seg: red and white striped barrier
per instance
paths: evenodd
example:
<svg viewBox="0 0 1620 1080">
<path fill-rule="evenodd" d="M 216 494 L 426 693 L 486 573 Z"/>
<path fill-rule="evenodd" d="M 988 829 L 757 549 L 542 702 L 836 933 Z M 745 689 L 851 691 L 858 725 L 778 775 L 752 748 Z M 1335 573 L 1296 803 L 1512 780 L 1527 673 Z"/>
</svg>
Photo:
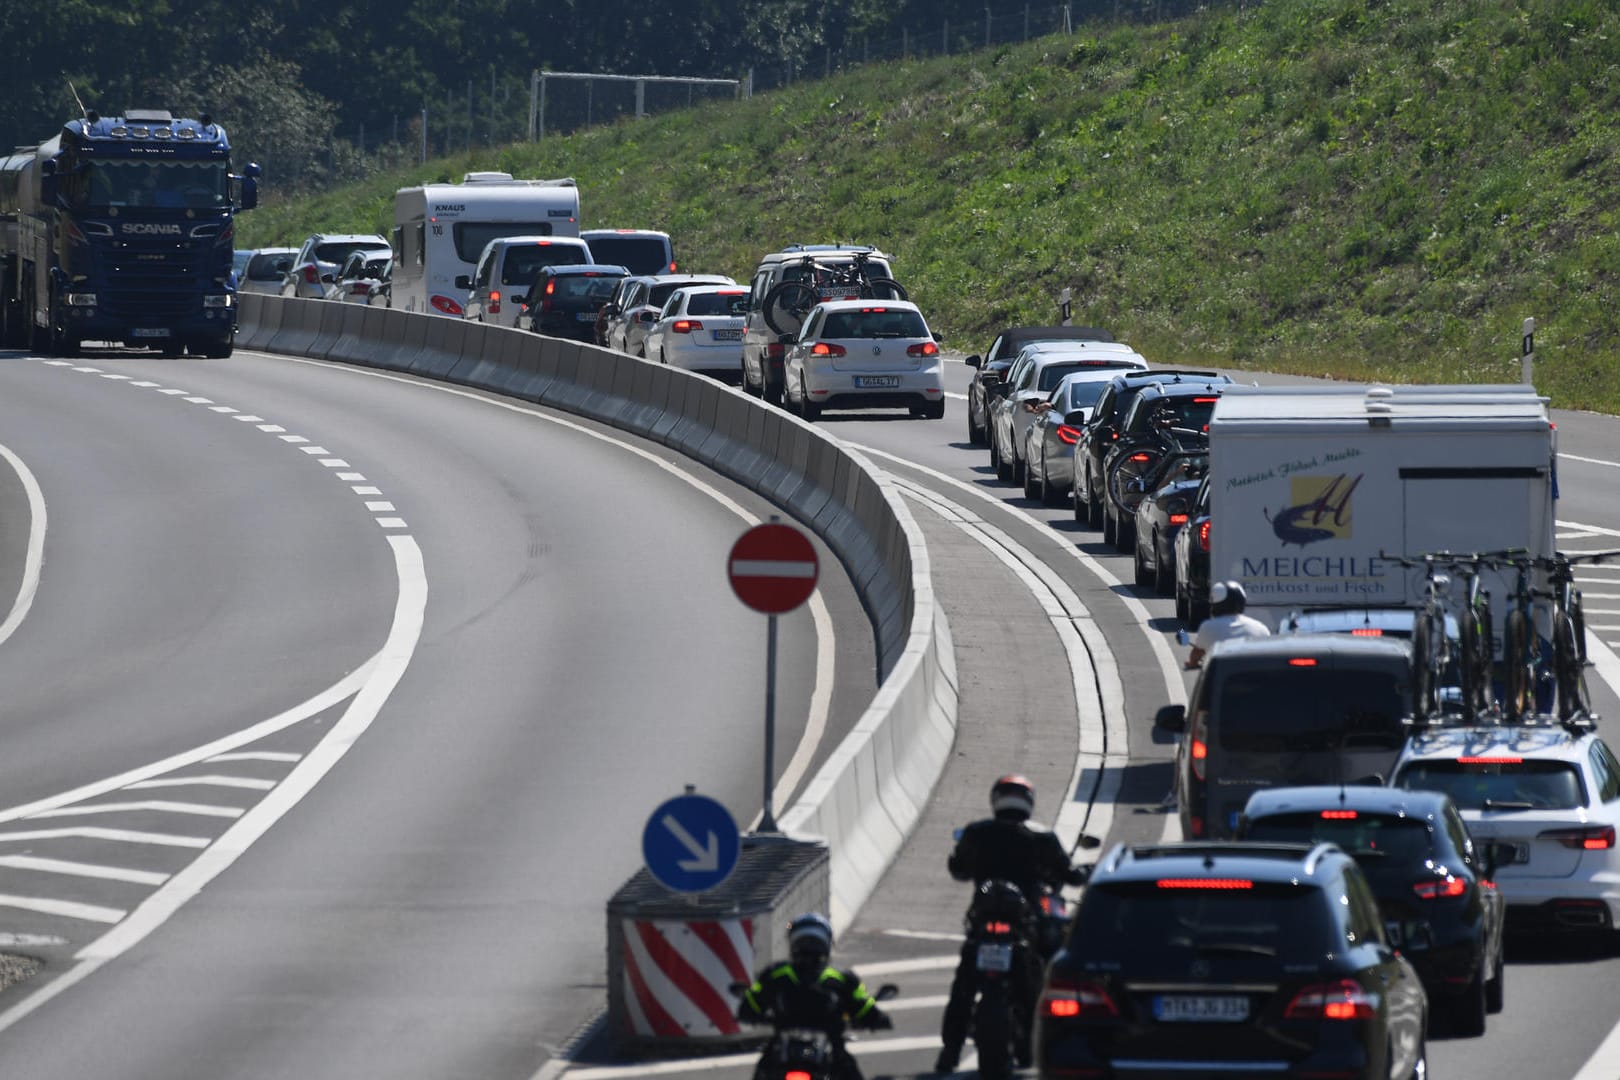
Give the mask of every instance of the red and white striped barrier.
<svg viewBox="0 0 1620 1080">
<path fill-rule="evenodd" d="M 622 932 L 624 997 L 631 1036 L 639 1038 L 678 1039 L 710 1039 L 735 1037 L 743 1032 L 735 1019 L 736 999 L 729 986 L 753 981 L 753 918 L 708 920 L 660 919 L 622 919 L 619 924 Z"/>
</svg>

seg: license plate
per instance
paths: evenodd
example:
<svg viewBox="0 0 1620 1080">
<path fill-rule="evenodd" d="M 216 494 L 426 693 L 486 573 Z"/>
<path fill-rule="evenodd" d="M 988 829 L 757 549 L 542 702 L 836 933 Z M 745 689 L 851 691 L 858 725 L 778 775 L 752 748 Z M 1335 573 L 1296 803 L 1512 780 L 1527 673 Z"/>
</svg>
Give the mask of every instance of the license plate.
<svg viewBox="0 0 1620 1080">
<path fill-rule="evenodd" d="M 740 329 L 719 329 L 712 332 L 713 340 L 736 341 L 741 341 L 744 332 Z"/>
<path fill-rule="evenodd" d="M 977 970 L 1004 973 L 1010 970 L 1012 959 L 1012 945 L 984 943 L 979 945 L 977 955 Z"/>
<path fill-rule="evenodd" d="M 817 289 L 819 296 L 824 300 L 834 300 L 843 299 L 848 300 L 859 299 L 858 290 L 854 290 L 849 286 L 822 286 Z"/>
<path fill-rule="evenodd" d="M 1209 1022 L 1232 1023 L 1247 1021 L 1249 1014 L 1249 1000 L 1246 996 L 1228 995 L 1157 995 L 1153 1000 L 1154 1017 L 1161 1022 Z"/>
<path fill-rule="evenodd" d="M 597 314 L 589 312 L 578 312 L 575 317 L 577 321 L 594 323 L 597 319 Z"/>
<path fill-rule="evenodd" d="M 882 388 L 898 388 L 900 384 L 899 376 L 856 376 L 854 382 L 856 387 L 869 389 Z"/>
<path fill-rule="evenodd" d="M 140 338 L 166 338 L 172 335 L 170 328 L 133 328 L 130 336 Z"/>
</svg>

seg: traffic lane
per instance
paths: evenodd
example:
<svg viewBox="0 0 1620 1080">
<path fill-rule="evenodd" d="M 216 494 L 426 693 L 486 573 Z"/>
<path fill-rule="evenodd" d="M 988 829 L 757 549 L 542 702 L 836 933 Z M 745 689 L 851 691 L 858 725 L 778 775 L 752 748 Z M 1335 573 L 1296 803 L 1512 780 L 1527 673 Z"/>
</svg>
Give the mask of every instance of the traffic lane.
<svg viewBox="0 0 1620 1080">
<path fill-rule="evenodd" d="M 191 1059 L 254 1075 L 531 1075 L 545 1045 L 557 1045 L 602 1002 L 601 905 L 639 861 L 639 834 L 652 807 L 690 781 L 747 820 L 759 803 L 764 618 L 743 612 L 725 582 L 724 556 L 743 523 L 640 458 L 608 454 L 581 432 L 417 385 L 270 360 L 232 374 L 347 417 L 351 439 L 391 465 L 372 477 L 401 495 L 426 556 L 431 590 L 421 649 L 383 715 L 335 773 L 239 863 L 125 965 L 113 965 L 73 993 L 74 1013 L 46 1007 L 10 1034 L 29 1075 L 111 1074 L 113 1063 L 147 1062 L 157 1076 L 177 1030 L 200 1031 Z M 806 616 L 782 620 L 781 745 L 793 746 L 808 695 Z M 845 583 L 828 573 L 865 663 L 844 664 L 856 689 L 842 700 L 870 700 L 871 632 Z M 61 1024 L 120 1013 L 64 1055 Z M 832 746 L 859 710 L 851 708 L 828 732 Z"/>
<path fill-rule="evenodd" d="M 307 455 L 272 435 L 175 396 L 20 356 L 0 364 L 0 431 L 40 484 L 47 507 L 45 561 L 33 607 L 0 652 L 0 680 L 7 688 L 0 784 L 6 806 L 30 802 L 167 756 L 276 714 L 345 676 L 374 653 L 384 639 L 396 592 L 389 548 L 364 502 Z"/>
<path fill-rule="evenodd" d="M 33 514 L 27 490 L 16 466 L 0 451 L 0 625 L 5 624 L 12 616 L 18 602 L 26 568 L 29 536 Z M 6 448 L 6 434 L 0 431 L 0 448 Z"/>
</svg>

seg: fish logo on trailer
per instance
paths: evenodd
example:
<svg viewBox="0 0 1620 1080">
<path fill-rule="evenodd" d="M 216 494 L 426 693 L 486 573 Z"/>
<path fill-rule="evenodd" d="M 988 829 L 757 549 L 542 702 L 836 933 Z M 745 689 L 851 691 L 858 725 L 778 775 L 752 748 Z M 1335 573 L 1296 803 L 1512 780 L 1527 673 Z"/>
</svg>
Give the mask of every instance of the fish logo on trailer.
<svg viewBox="0 0 1620 1080">
<path fill-rule="evenodd" d="M 1346 473 L 1332 476 L 1295 476 L 1290 478 L 1290 503 L 1273 514 L 1263 511 L 1275 534 L 1285 548 L 1290 544 L 1297 544 L 1302 548 L 1309 544 L 1327 540 L 1349 540 L 1352 535 L 1351 497 L 1363 474 L 1351 478 Z"/>
</svg>

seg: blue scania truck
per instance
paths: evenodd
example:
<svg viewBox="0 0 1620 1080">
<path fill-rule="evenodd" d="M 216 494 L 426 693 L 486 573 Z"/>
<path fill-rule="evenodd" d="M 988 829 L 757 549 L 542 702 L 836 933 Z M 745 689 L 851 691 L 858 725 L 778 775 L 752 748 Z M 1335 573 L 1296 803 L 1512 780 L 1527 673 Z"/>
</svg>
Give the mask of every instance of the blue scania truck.
<svg viewBox="0 0 1620 1080">
<path fill-rule="evenodd" d="M 55 137 L 0 158 L 0 345 L 67 357 L 78 355 L 84 342 L 155 348 L 172 357 L 184 351 L 221 358 L 231 354 L 237 314 L 232 262 L 235 212 L 256 207 L 258 166 L 250 164 L 233 176 L 227 132 L 207 116 L 179 120 L 164 110 L 129 110 L 122 117 L 102 117 L 91 111 L 66 123 Z"/>
</svg>

